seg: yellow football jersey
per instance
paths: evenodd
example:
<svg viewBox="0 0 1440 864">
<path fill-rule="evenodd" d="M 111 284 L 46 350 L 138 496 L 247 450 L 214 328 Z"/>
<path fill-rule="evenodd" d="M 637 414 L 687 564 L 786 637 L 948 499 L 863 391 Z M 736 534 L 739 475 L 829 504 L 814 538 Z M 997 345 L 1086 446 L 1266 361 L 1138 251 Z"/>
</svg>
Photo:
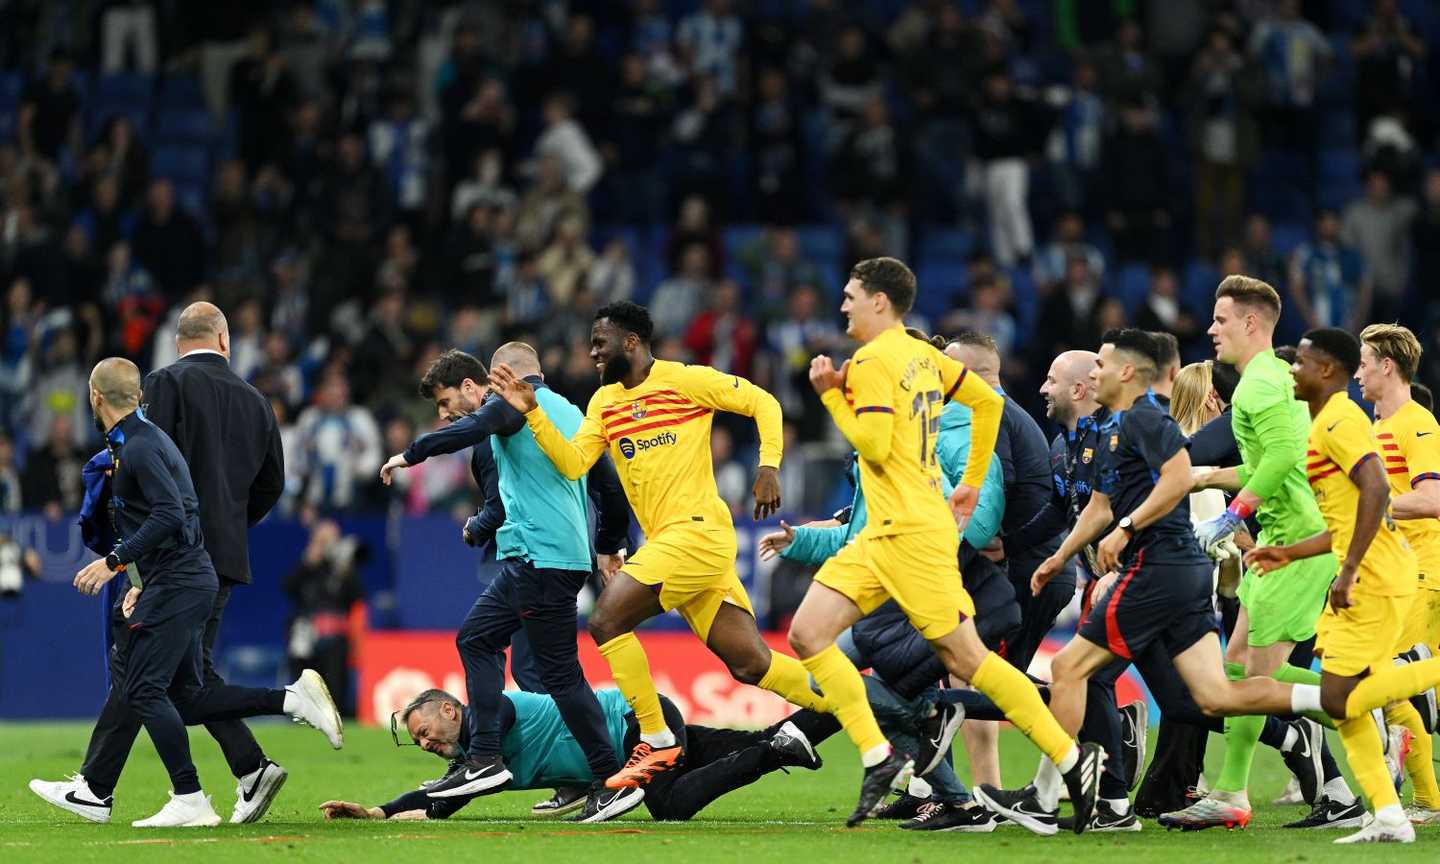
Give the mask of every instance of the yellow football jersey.
<svg viewBox="0 0 1440 864">
<path fill-rule="evenodd" d="M 935 453 L 941 413 L 947 400 L 954 399 L 973 408 L 971 451 L 963 483 L 979 488 L 988 469 L 1003 408 L 1003 398 L 976 375 L 968 375 L 966 367 L 925 342 L 912 338 L 897 324 L 857 350 L 849 363 L 844 388 L 830 389 L 821 398 L 842 432 L 859 454 L 859 465 L 867 509 L 866 535 L 881 536 L 932 530 L 953 531 L 955 524 L 944 497 L 942 473 Z"/>
<path fill-rule="evenodd" d="M 776 398 L 747 380 L 706 367 L 656 359 L 645 381 L 631 390 L 619 382 L 602 386 L 591 399 L 584 419 L 573 437 L 567 440 L 538 406 L 525 416 L 538 444 L 563 475 L 573 479 L 583 476 L 608 447 L 629 501 L 645 534 L 652 538 L 667 527 L 682 524 L 708 529 L 734 527 L 730 514 L 716 487 L 710 448 L 713 412 L 718 409 L 755 418 L 760 439 L 759 465 L 779 467 L 783 444 L 782 411 Z"/>
<path fill-rule="evenodd" d="M 1412 491 L 1415 485 L 1425 480 L 1440 480 L 1440 426 L 1433 414 L 1411 399 L 1389 417 L 1376 421 L 1374 428 L 1386 469 L 1392 498 Z M 1419 569 L 1419 586 L 1431 590 L 1440 590 L 1440 518 L 1396 520 L 1417 558 Z"/>
<path fill-rule="evenodd" d="M 1312 421 L 1307 458 L 1307 476 L 1331 537 L 1332 550 L 1340 561 L 1345 559 L 1353 532 L 1359 497 L 1358 487 L 1351 479 L 1352 472 L 1365 460 L 1378 457 L 1369 417 L 1344 391 L 1333 395 Z M 1416 558 L 1387 510 L 1381 525 L 1364 557 L 1355 590 L 1377 595 L 1403 595 L 1416 591 Z"/>
</svg>

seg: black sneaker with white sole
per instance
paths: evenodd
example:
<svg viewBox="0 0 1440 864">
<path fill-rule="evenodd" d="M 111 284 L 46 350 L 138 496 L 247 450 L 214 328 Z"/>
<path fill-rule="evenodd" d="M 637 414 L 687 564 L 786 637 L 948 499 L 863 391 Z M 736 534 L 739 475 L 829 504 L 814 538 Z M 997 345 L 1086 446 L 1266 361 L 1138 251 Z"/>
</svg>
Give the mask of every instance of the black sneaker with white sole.
<svg viewBox="0 0 1440 864">
<path fill-rule="evenodd" d="M 1323 781 L 1322 749 L 1323 735 L 1320 724 L 1305 718 L 1298 718 L 1286 724 L 1297 732 L 1298 738 L 1296 744 L 1288 751 L 1282 750 L 1282 758 L 1299 785 L 1302 798 L 1305 802 L 1314 805 L 1317 801 Z"/>
<path fill-rule="evenodd" d="M 917 776 L 925 776 L 935 769 L 949 752 L 955 735 L 965 720 L 963 706 L 952 703 L 940 703 L 935 706 L 936 713 L 920 723 L 921 733 L 915 763 L 915 772 Z"/>
<path fill-rule="evenodd" d="M 464 764 L 464 758 L 458 758 L 449 760 L 445 772 L 442 776 L 421 782 L 417 788 L 422 791 L 427 790 L 440 783 L 448 779 L 458 768 Z"/>
<path fill-rule="evenodd" d="M 641 804 L 646 793 L 642 787 L 624 787 L 616 789 L 607 788 L 602 781 L 595 783 L 589 788 L 583 810 L 569 820 L 576 823 L 591 824 L 608 821 L 623 815 Z"/>
<path fill-rule="evenodd" d="M 925 807 L 935 802 L 928 798 L 923 798 L 903 793 L 899 797 L 884 805 L 874 812 L 873 818 L 884 820 L 910 820 L 916 818 Z"/>
<path fill-rule="evenodd" d="M 1079 757 L 1071 769 L 1062 775 L 1074 809 L 1074 833 L 1081 834 L 1088 826 L 1099 796 L 1099 779 L 1104 766 L 1106 755 L 1102 747 L 1094 743 L 1081 743 L 1079 747 Z"/>
<path fill-rule="evenodd" d="M 447 775 L 427 790 L 427 796 L 434 798 L 441 798 L 472 795 L 498 791 L 510 781 L 512 775 L 499 755 L 478 760 L 468 759 L 460 763 Z"/>
<path fill-rule="evenodd" d="M 1143 700 L 1136 700 L 1118 709 L 1121 721 L 1122 745 L 1125 751 L 1125 771 L 1129 790 L 1133 791 L 1139 784 L 1142 777 L 1147 753 L 1148 737 L 1148 704 Z"/>
<path fill-rule="evenodd" d="M 554 790 L 551 797 L 533 805 L 531 811 L 533 815 L 542 816 L 557 816 L 566 815 L 584 806 L 589 793 L 585 787 L 561 787 Z"/>
<path fill-rule="evenodd" d="M 865 769 L 860 795 L 855 809 L 846 821 L 846 827 L 855 827 L 873 814 L 890 791 L 893 783 L 907 782 L 913 769 L 913 760 L 906 754 L 891 750 L 891 754 L 882 762 Z"/>
<path fill-rule="evenodd" d="M 1285 824 L 1284 828 L 1298 829 L 1357 828 L 1363 825 L 1367 812 L 1363 804 L 1357 799 L 1348 804 L 1342 804 L 1327 795 L 1322 795 L 1314 804 L 1310 813 L 1304 818 Z"/>
<path fill-rule="evenodd" d="M 770 748 L 775 755 L 780 767 L 800 767 L 809 770 L 817 770 L 823 765 L 823 761 L 816 752 L 810 742 L 801 729 L 794 724 L 787 721 L 780 726 L 768 741 Z"/>
<path fill-rule="evenodd" d="M 1086 831 L 1108 833 L 1137 832 L 1142 830 L 1142 825 L 1133 806 L 1128 807 L 1124 814 L 1117 813 L 1112 805 L 1106 799 L 1099 799 Z M 1059 828 L 1073 830 L 1073 817 L 1065 816 L 1058 820 Z"/>
<path fill-rule="evenodd" d="M 1058 829 L 1058 810 L 1047 810 L 1040 805 L 1036 788 L 1033 784 L 1018 790 L 1001 790 L 987 784 L 983 784 L 975 790 L 975 797 L 985 808 L 1037 834 L 1044 836 L 1054 835 Z"/>
<path fill-rule="evenodd" d="M 899 826 L 902 830 L 978 833 L 993 832 L 1000 822 L 1001 817 L 974 802 L 931 802 L 924 805 L 917 816 Z"/>
</svg>

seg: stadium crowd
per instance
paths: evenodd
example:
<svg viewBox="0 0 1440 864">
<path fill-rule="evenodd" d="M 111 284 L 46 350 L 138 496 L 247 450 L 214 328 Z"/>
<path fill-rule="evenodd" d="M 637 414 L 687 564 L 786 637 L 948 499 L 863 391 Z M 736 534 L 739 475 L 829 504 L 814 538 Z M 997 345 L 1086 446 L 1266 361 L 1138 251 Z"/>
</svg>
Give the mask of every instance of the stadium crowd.
<svg viewBox="0 0 1440 864">
<path fill-rule="evenodd" d="M 656 356 L 702 362 L 749 377 L 782 400 L 788 444 L 839 440 L 805 379 L 811 355 L 849 350 L 836 313 L 843 276 L 855 260 L 889 253 L 913 262 L 920 279 L 919 324 L 938 334 L 979 328 L 999 343 L 1005 387 L 1039 416 L 1038 387 L 1050 357 L 1127 323 L 1177 334 L 1186 360 L 1209 354 L 1203 335 L 1218 274 L 1246 272 L 1288 289 L 1281 342 L 1312 326 L 1401 319 L 1431 342 L 1438 318 L 1418 287 L 1440 281 L 1440 177 L 1429 48 L 1440 34 L 1440 16 L 1428 3 L 1169 0 L 1059 3 L 1018 0 L 602 2 L 100 2 L 3 4 L 0 85 L 0 511 L 75 512 L 82 493 L 79 469 L 100 440 L 89 419 L 84 378 L 96 358 L 123 353 L 147 371 L 172 361 L 175 317 L 188 302 L 210 298 L 230 315 L 233 367 L 271 398 L 284 431 L 287 477 L 282 509 L 473 511 L 474 494 L 462 455 L 433 459 L 389 487 L 375 479 L 381 461 L 436 421 L 412 384 L 440 351 L 455 346 L 485 358 L 505 338 L 536 343 L 553 389 L 583 407 L 597 383 L 586 352 L 595 307 L 632 298 L 655 310 Z M 717 425 L 713 447 L 720 489 L 734 508 L 746 506 L 754 442 L 750 424 Z M 1433 350 L 1419 379 L 1440 381 Z"/>
</svg>

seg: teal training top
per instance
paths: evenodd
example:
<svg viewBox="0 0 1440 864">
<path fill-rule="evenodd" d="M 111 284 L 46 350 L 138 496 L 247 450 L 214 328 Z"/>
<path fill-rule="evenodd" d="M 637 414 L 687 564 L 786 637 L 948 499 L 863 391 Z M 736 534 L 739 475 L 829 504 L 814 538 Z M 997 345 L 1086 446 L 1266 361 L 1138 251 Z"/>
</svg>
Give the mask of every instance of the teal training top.
<svg viewBox="0 0 1440 864">
<path fill-rule="evenodd" d="M 584 752 L 565 724 L 552 696 L 507 690 L 503 695 L 511 701 L 516 711 L 515 722 L 501 741 L 501 753 L 513 777 L 507 789 L 545 789 L 563 786 L 588 786 L 593 779 Z M 632 710 L 619 690 L 605 689 L 596 691 L 611 743 L 616 753 L 623 753 L 627 716 Z"/>
<path fill-rule="evenodd" d="M 527 559 L 537 568 L 589 571 L 591 566 L 586 480 L 566 480 L 537 445 L 529 426 L 523 426 L 511 435 L 493 435 L 491 441 L 499 478 L 498 485 L 506 516 L 504 524 L 496 533 L 496 557 L 500 559 Z M 583 413 L 566 399 L 547 387 L 536 386 L 536 400 L 566 438 L 575 434 L 583 419 Z"/>
</svg>

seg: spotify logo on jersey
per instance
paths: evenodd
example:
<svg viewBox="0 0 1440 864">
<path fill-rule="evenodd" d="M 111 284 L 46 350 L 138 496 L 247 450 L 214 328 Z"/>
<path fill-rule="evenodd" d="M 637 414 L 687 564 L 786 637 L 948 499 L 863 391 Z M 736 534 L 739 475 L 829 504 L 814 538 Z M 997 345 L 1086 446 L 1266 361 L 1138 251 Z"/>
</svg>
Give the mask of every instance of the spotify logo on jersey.
<svg viewBox="0 0 1440 864">
<path fill-rule="evenodd" d="M 654 447 L 669 446 L 675 444 L 678 439 L 674 433 L 667 432 L 652 437 L 633 440 L 627 437 L 620 439 L 618 443 L 621 453 L 627 460 L 633 459 L 637 452 L 643 452 Z"/>
</svg>

